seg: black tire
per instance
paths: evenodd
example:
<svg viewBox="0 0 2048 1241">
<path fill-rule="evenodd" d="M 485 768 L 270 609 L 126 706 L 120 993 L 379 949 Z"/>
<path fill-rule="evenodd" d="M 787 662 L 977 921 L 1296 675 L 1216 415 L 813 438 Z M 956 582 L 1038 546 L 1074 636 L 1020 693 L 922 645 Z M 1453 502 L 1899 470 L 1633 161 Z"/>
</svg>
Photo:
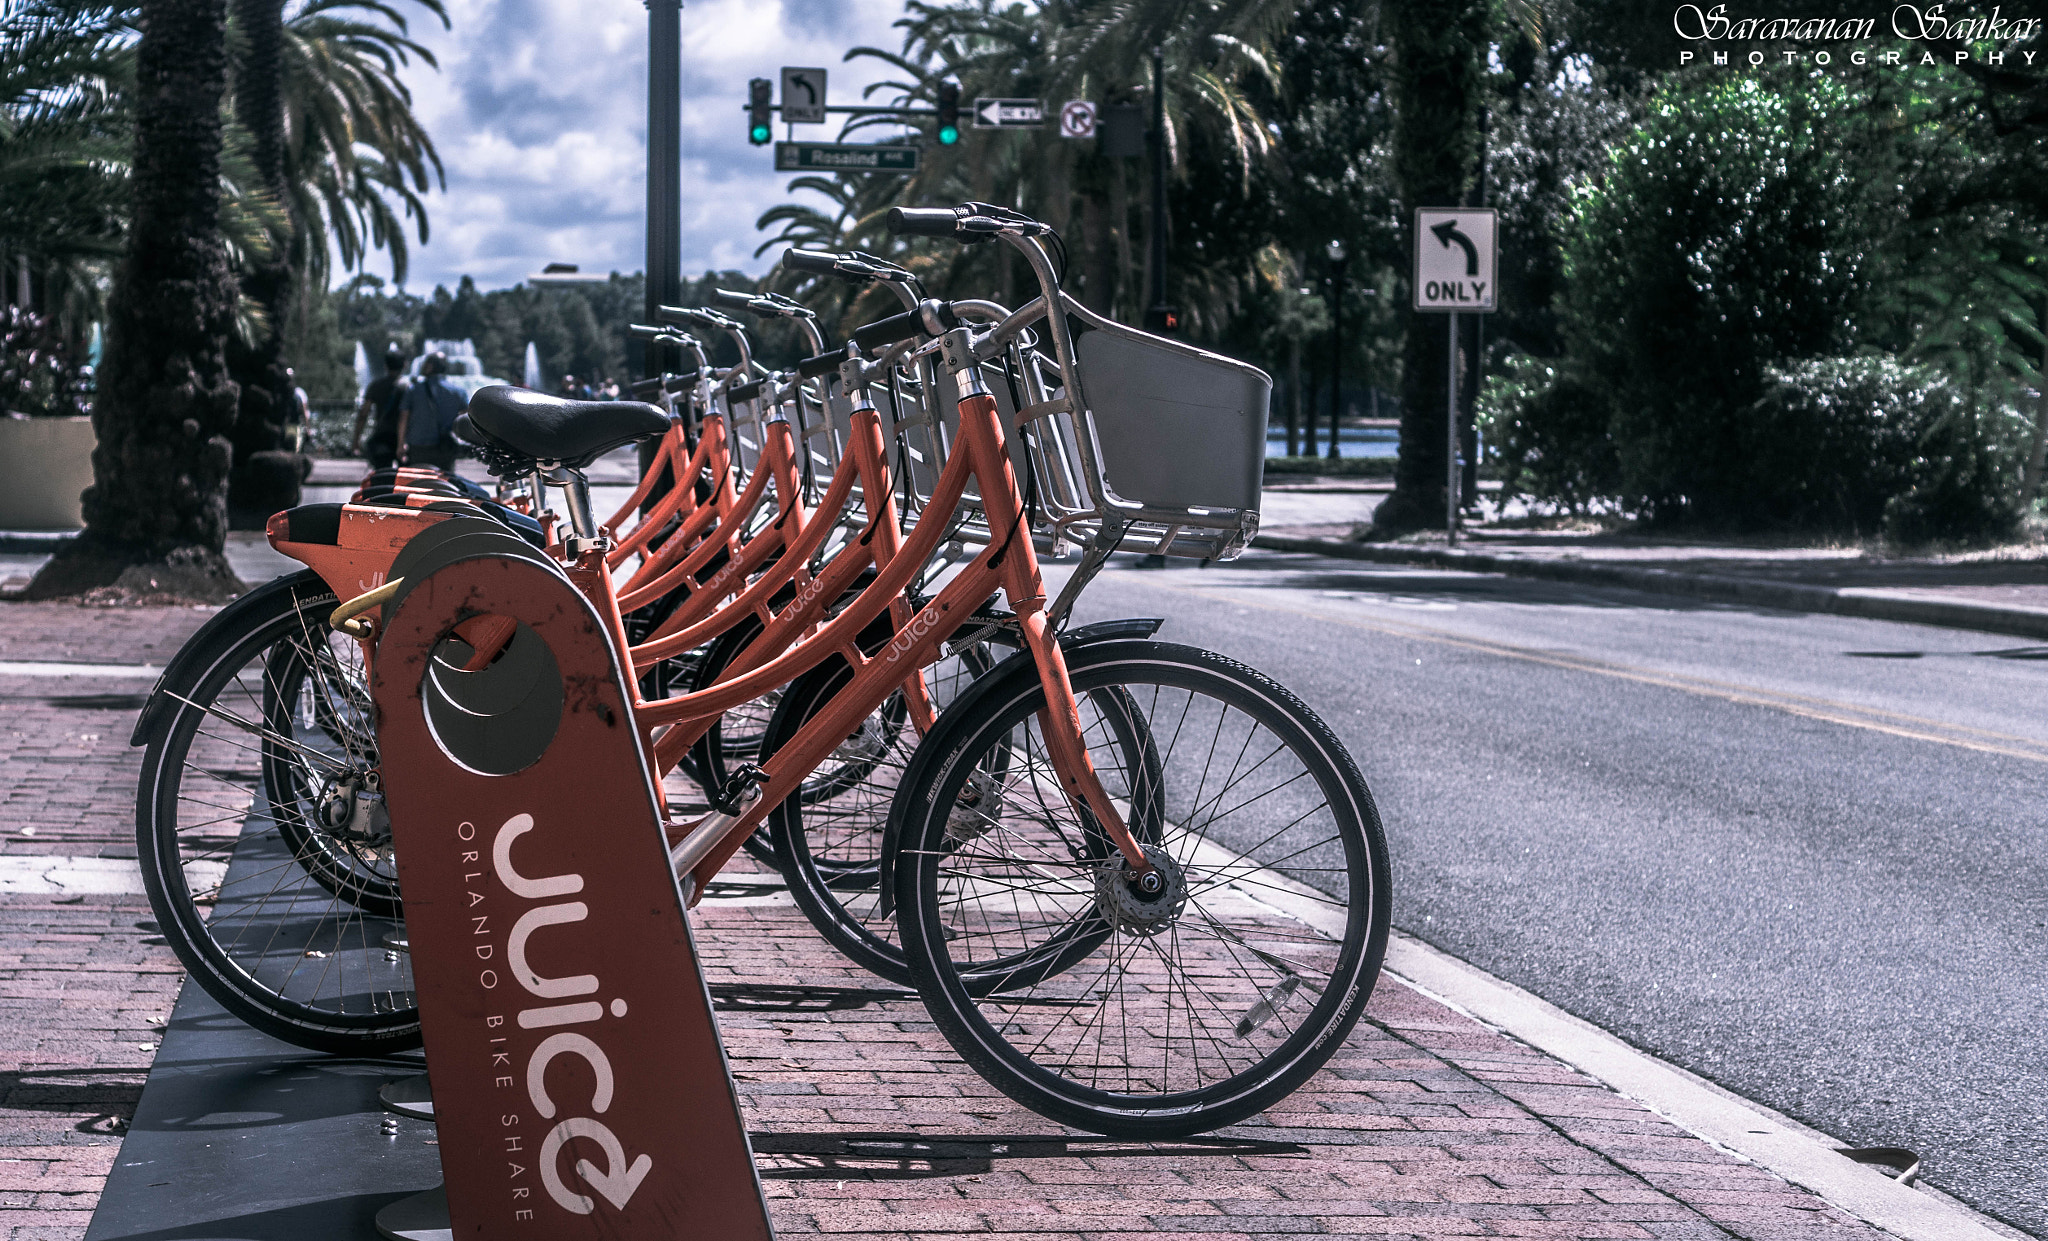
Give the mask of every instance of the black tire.
<svg viewBox="0 0 2048 1241">
<path fill-rule="evenodd" d="M 822 763 L 800 791 L 777 806 L 764 823 L 795 901 L 822 935 L 852 961 L 884 979 L 903 986 L 912 985 L 907 965 L 895 937 L 893 913 L 882 912 L 880 862 L 889 808 L 920 736 L 909 720 L 901 691 L 865 718 L 860 729 Z M 800 678 L 785 692 L 764 738 L 763 751 L 772 755 L 791 740 L 854 676 L 846 662 L 835 659 Z M 934 705 L 942 711 L 974 680 L 994 664 L 985 646 L 978 645 L 925 669 Z"/>
<path fill-rule="evenodd" d="M 172 666 L 150 723 L 137 803 L 137 853 L 159 927 L 194 979 L 227 1010 L 265 1033 L 302 1047 L 341 1054 L 380 1055 L 419 1046 L 420 1029 L 388 835 L 374 798 L 352 796 L 339 830 L 317 811 L 349 779 L 374 773 L 374 755 L 361 747 L 367 731 L 356 712 L 367 699 L 367 688 L 349 684 L 350 669 L 326 624 L 336 597 L 315 575 L 302 572 L 235 611 L 232 623 L 204 628 Z"/>
<path fill-rule="evenodd" d="M 1099 1133 L 1136 1140 L 1181 1137 L 1241 1121 L 1283 1098 L 1329 1060 L 1360 1017 L 1377 978 L 1388 934 L 1388 860 L 1371 793 L 1342 746 L 1306 705 L 1261 674 L 1213 653 L 1157 642 L 1119 641 L 1079 647 L 1066 655 L 1093 763 L 1168 881 L 1166 892 L 1146 897 L 1092 840 L 1100 832 L 1065 803 L 1038 730 L 1045 695 L 1029 668 L 947 716 L 927 741 L 935 761 L 920 764 L 897 796 L 903 836 L 895 877 L 903 944 L 913 979 L 939 1029 L 965 1060 L 1003 1093 L 1051 1120 Z M 994 814 L 963 840 L 961 795 L 986 755 L 1006 750 L 1009 769 Z M 1117 734 L 1139 731 L 1151 741 L 1142 764 L 1123 764 Z M 1005 960 L 1028 966 L 991 995 L 976 995 Z M 1140 718 L 1119 728 L 1110 716 L 1127 710 Z"/>
</svg>

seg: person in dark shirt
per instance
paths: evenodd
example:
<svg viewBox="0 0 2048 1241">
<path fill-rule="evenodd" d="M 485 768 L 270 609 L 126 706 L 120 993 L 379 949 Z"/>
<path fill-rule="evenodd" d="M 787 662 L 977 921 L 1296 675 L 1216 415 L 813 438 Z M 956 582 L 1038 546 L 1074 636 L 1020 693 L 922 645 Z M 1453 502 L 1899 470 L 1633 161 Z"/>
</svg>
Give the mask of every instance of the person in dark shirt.
<svg viewBox="0 0 2048 1241">
<path fill-rule="evenodd" d="M 388 348 L 385 357 L 386 373 L 368 383 L 355 417 L 351 443 L 351 455 L 363 454 L 365 450 L 363 434 L 366 422 L 370 423 L 371 431 L 367 447 L 367 463 L 372 470 L 392 467 L 396 458 L 398 413 L 411 381 L 403 374 L 406 358 L 401 347 L 394 341 Z"/>
<path fill-rule="evenodd" d="M 448 471 L 453 469 L 458 447 L 453 432 L 454 423 L 467 405 L 467 392 L 445 380 L 447 362 L 445 354 L 436 350 L 423 360 L 420 380 L 411 386 L 400 405 L 398 420 L 399 461 L 413 466 L 430 465 Z"/>
</svg>

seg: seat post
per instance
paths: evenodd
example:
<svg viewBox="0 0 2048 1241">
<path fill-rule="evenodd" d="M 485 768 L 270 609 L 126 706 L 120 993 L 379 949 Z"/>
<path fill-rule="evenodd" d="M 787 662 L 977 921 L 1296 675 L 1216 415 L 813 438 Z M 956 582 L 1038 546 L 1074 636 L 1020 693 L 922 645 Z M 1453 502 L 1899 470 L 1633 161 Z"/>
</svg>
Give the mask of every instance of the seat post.
<svg viewBox="0 0 2048 1241">
<path fill-rule="evenodd" d="M 544 463 L 540 474 L 545 483 L 563 488 L 569 523 L 573 534 L 563 542 L 570 561 L 577 560 L 584 552 L 609 545 L 600 535 L 590 505 L 589 487 L 586 476 L 579 470 L 558 464 Z"/>
</svg>

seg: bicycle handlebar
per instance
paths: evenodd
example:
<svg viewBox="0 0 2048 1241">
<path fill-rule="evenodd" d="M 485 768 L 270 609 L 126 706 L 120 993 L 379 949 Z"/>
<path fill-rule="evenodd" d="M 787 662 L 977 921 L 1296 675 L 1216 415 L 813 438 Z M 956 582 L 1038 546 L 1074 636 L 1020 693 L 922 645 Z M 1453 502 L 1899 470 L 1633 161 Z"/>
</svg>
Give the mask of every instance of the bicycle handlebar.
<svg viewBox="0 0 2048 1241">
<path fill-rule="evenodd" d="M 890 209 L 886 227 L 891 234 L 950 237 L 958 234 L 961 215 L 953 208 L 898 208 Z"/>
<path fill-rule="evenodd" d="M 693 371 L 676 374 L 672 374 L 635 381 L 629 386 L 629 390 L 636 395 L 644 393 L 650 394 L 661 391 L 678 392 L 683 390 L 696 382 L 699 372 Z"/>
<path fill-rule="evenodd" d="M 686 323 L 704 327 L 738 331 L 743 330 L 742 325 L 726 316 L 706 308 L 691 308 L 662 305 L 657 307 L 657 315 L 671 322 Z"/>
<path fill-rule="evenodd" d="M 809 379 L 828 374 L 836 374 L 841 363 L 845 361 L 845 354 L 841 352 L 827 352 L 801 361 L 796 368 L 798 376 L 802 379 Z"/>
<path fill-rule="evenodd" d="M 950 304 L 934 299 L 926 299 L 913 309 L 863 326 L 853 333 L 853 340 L 862 350 L 870 350 L 920 335 L 937 336 L 961 325 L 959 320 Z"/>
<path fill-rule="evenodd" d="M 1036 236 L 1051 232 L 1050 227 L 1019 212 L 990 203 L 970 202 L 954 208 L 892 208 L 886 221 L 889 233 L 953 238 L 971 242 L 984 241 L 1004 232 L 1022 236 Z"/>
</svg>

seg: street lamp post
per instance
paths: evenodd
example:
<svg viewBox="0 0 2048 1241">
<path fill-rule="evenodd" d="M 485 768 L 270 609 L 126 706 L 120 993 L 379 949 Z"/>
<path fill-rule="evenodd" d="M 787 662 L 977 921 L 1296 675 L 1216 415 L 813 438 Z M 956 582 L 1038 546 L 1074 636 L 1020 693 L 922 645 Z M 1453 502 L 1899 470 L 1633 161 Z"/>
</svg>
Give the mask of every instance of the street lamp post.
<svg viewBox="0 0 2048 1241">
<path fill-rule="evenodd" d="M 1339 428 L 1342 409 L 1342 364 L 1344 345 L 1344 329 L 1343 308 L 1349 254 L 1341 240 L 1331 240 L 1326 247 L 1326 253 L 1331 265 L 1330 279 L 1333 327 L 1332 386 L 1330 425 L 1327 458 L 1334 461 L 1339 458 Z"/>
</svg>

